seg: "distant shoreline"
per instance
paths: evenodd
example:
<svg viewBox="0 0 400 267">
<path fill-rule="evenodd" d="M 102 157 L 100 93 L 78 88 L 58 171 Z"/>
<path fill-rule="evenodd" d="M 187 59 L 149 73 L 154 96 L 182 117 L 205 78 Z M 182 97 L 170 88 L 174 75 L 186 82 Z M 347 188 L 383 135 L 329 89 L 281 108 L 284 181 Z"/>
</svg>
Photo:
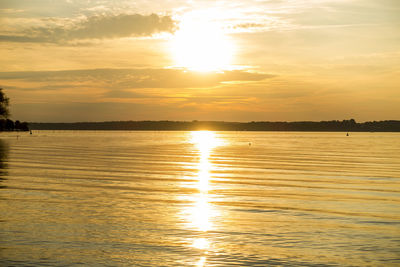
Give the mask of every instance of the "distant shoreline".
<svg viewBox="0 0 400 267">
<path fill-rule="evenodd" d="M 255 121 L 249 122 L 233 122 L 211 121 L 117 121 L 95 122 L 54 123 L 47 123 L 33 122 L 29 123 L 30 130 L 118 130 L 141 131 L 149 130 L 176 131 L 190 131 L 201 130 L 224 131 L 305 131 L 328 132 L 400 132 L 400 120 L 395 120 L 375 121 L 359 123 L 352 119 L 339 121 L 338 120 L 328 121 L 322 121 L 318 122 L 310 121 L 284 122 Z"/>
</svg>

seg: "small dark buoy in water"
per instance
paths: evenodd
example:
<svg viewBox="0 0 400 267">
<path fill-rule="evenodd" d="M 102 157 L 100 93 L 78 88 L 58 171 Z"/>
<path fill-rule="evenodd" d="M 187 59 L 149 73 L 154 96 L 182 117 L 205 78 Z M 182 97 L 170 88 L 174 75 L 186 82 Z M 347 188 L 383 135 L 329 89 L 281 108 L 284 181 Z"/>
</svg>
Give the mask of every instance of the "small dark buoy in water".
<svg viewBox="0 0 400 267">
<path fill-rule="evenodd" d="M 349 136 L 349 133 L 347 133 L 346 136 Z"/>
<path fill-rule="evenodd" d="M 32 136 L 32 131 L 30 129 L 30 133 Z"/>
<path fill-rule="evenodd" d="M 251 146 L 251 142 L 249 142 L 249 146 Z"/>
</svg>

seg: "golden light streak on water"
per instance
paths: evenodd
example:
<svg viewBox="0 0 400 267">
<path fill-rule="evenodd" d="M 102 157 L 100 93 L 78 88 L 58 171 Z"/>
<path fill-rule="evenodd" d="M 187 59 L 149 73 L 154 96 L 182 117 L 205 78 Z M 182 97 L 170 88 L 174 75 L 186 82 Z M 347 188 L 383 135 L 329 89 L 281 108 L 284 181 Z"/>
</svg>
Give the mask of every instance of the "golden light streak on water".
<svg viewBox="0 0 400 267">
<path fill-rule="evenodd" d="M 196 201 L 191 209 L 191 214 L 190 219 L 195 226 L 198 230 L 204 232 L 208 231 L 213 228 L 210 219 L 213 214 L 213 211 L 208 201 L 208 197 L 206 193 L 202 193 L 197 196 L 197 197 Z"/>
<path fill-rule="evenodd" d="M 197 264 L 198 267 L 202 267 L 205 266 L 206 261 L 206 257 L 204 256 L 202 257 L 201 257 Z"/>
<path fill-rule="evenodd" d="M 215 132 L 205 131 L 196 131 L 191 133 L 192 136 L 191 141 L 195 146 L 199 153 L 198 176 L 198 181 L 197 186 L 199 193 L 196 197 L 195 203 L 191 209 L 189 219 L 199 232 L 206 232 L 212 229 L 212 223 L 211 221 L 212 217 L 216 215 L 216 211 L 210 206 L 208 192 L 210 189 L 211 171 L 213 167 L 210 161 L 210 154 L 215 147 L 219 146 L 222 142 L 216 136 Z M 210 247 L 210 241 L 205 237 L 201 237 L 195 239 L 192 245 L 193 247 L 204 251 L 205 255 Z M 206 259 L 203 255 L 198 262 L 196 266 L 204 266 Z"/>
<path fill-rule="evenodd" d="M 197 248 L 198 249 L 204 250 L 209 248 L 210 246 L 209 241 L 205 238 L 197 238 L 193 243 L 193 247 Z"/>
</svg>

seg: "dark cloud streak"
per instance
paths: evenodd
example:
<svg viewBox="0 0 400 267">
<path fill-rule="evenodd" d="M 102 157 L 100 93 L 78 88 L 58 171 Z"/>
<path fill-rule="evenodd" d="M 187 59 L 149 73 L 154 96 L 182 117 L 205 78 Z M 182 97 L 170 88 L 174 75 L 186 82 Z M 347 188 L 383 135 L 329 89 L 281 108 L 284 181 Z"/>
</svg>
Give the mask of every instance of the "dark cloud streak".
<svg viewBox="0 0 400 267">
<path fill-rule="evenodd" d="M 121 14 L 112 16 L 93 16 L 68 26 L 33 27 L 12 35 L 0 35 L 0 42 L 23 42 L 46 43 L 60 43 L 77 40 L 96 39 L 108 39 L 128 37 L 152 36 L 154 34 L 164 32 L 174 32 L 175 28 L 175 23 L 170 16 L 160 16 L 156 14 L 147 15 L 135 14 Z"/>
</svg>

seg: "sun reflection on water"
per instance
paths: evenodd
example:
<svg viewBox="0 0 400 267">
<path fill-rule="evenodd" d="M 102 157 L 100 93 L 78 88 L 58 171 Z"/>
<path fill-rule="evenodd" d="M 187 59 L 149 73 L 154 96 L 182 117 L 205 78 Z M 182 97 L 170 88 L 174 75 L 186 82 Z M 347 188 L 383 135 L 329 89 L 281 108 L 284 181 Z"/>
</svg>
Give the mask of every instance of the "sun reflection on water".
<svg viewBox="0 0 400 267">
<path fill-rule="evenodd" d="M 212 210 L 208 201 L 208 197 L 207 194 L 202 193 L 197 196 L 196 202 L 191 211 L 191 219 L 192 223 L 196 226 L 197 230 L 204 232 L 208 231 L 212 228 L 212 224 L 210 220 L 210 218 L 212 214 Z"/>
<path fill-rule="evenodd" d="M 208 188 L 203 188 L 204 182 L 208 182 L 210 179 L 210 172 L 212 168 L 212 163 L 209 161 L 210 153 L 214 148 L 221 145 L 222 141 L 215 136 L 217 135 L 213 132 L 207 131 L 197 131 L 192 133 L 192 137 L 191 142 L 196 145 L 197 148 L 200 153 L 200 158 L 198 166 L 199 188 L 200 191 L 203 192 L 207 191 Z"/>
<path fill-rule="evenodd" d="M 209 195 L 211 175 L 211 171 L 214 167 L 210 161 L 210 154 L 215 147 L 221 145 L 222 141 L 216 137 L 215 132 L 205 131 L 196 131 L 191 133 L 191 143 L 195 145 L 199 153 L 198 173 L 197 174 L 198 181 L 196 186 L 199 192 L 195 197 L 193 206 L 190 207 L 187 218 L 192 226 L 198 231 L 204 232 L 200 237 L 193 240 L 192 247 L 203 250 L 206 255 L 211 245 L 209 240 L 205 236 L 206 233 L 213 228 L 212 219 L 216 215 L 216 211 L 209 202 L 210 197 Z M 206 258 L 203 255 L 196 265 L 201 266 L 205 265 Z"/>
<path fill-rule="evenodd" d="M 203 256 L 203 258 L 202 256 L 198 262 L 197 262 L 196 266 L 201 267 L 205 266 L 206 259 L 207 258 Z"/>
<path fill-rule="evenodd" d="M 196 145 L 196 146 L 200 152 L 200 156 L 208 161 L 209 155 L 213 148 L 214 148 L 221 145 L 223 141 L 216 137 L 216 136 L 215 132 L 209 131 L 194 131 L 190 133 L 192 134 L 191 142 Z"/>
<path fill-rule="evenodd" d="M 193 247 L 204 250 L 209 248 L 209 241 L 205 238 L 200 238 L 196 239 L 193 243 Z"/>
</svg>

